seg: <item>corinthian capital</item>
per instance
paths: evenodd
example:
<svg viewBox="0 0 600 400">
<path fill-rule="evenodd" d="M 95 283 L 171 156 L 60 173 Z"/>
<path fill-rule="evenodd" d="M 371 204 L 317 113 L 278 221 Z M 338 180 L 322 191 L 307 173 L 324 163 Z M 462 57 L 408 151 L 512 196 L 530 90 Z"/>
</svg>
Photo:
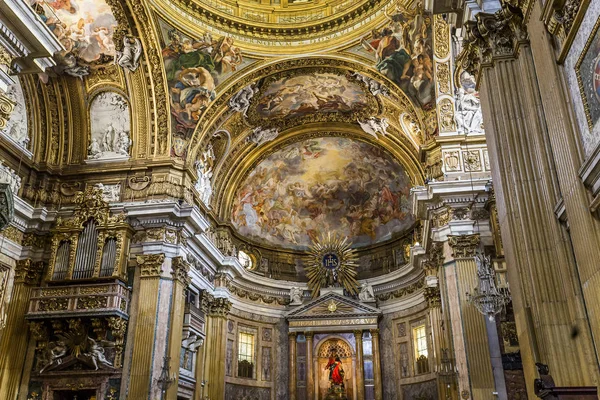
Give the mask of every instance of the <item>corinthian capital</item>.
<svg viewBox="0 0 600 400">
<path fill-rule="evenodd" d="M 18 260 L 16 264 L 14 281 L 16 282 L 23 283 L 30 286 L 33 286 L 38 284 L 44 266 L 42 262 L 34 262 L 30 259 L 25 259 L 23 260 Z"/>
<path fill-rule="evenodd" d="M 183 257 L 179 256 L 172 259 L 172 271 L 171 273 L 174 279 L 180 282 L 187 287 L 191 282 L 191 277 L 189 276 L 190 264 L 186 261 L 185 261 Z"/>
<path fill-rule="evenodd" d="M 448 236 L 449 244 L 452 248 L 453 252 L 453 256 L 455 259 L 462 258 L 471 258 L 475 256 L 476 251 L 479 246 L 480 242 L 480 234 L 471 234 L 473 235 L 468 235 Z"/>
<path fill-rule="evenodd" d="M 466 35 L 463 42 L 463 49 L 458 57 L 458 63 L 465 70 L 478 78 L 482 68 L 492 65 L 493 59 L 505 57 L 516 57 L 521 43 L 527 40 L 527 34 L 523 16 L 520 6 L 521 0 L 501 0 L 503 6 L 495 13 L 477 13 L 475 21 L 468 21 L 465 25 Z"/>
<path fill-rule="evenodd" d="M 162 267 L 165 257 L 166 256 L 162 253 L 158 254 L 152 254 L 138 255 L 136 258 L 137 263 L 140 268 L 141 277 L 160 277 L 163 271 Z"/>
</svg>

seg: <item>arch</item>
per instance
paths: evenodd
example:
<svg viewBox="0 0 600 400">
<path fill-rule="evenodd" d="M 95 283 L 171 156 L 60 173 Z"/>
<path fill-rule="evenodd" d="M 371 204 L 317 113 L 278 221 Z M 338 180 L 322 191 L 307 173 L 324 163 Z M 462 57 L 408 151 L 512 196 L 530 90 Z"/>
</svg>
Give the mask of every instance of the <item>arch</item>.
<svg viewBox="0 0 600 400">
<path fill-rule="evenodd" d="M 317 343 L 316 347 L 315 356 L 317 358 L 328 358 L 332 356 L 331 354 L 334 353 L 341 358 L 353 358 L 356 354 L 355 346 L 354 348 L 345 338 L 337 335 L 328 335 Z M 328 343 L 333 342 L 335 343 Z"/>
<path fill-rule="evenodd" d="M 349 54 L 342 55 L 329 55 L 325 57 L 316 55 L 306 57 L 283 60 L 267 60 L 250 65 L 244 73 L 230 78 L 219 86 L 217 96 L 203 113 L 190 140 L 187 160 L 186 164 L 192 171 L 194 162 L 198 159 L 198 155 L 210 140 L 212 133 L 219 129 L 226 129 L 227 122 L 235 118 L 238 114 L 232 111 L 229 106 L 230 99 L 243 88 L 251 84 L 259 84 L 269 77 L 285 71 L 298 73 L 308 68 L 336 70 L 341 74 L 350 73 L 359 73 L 382 84 L 389 89 L 389 96 L 382 98 L 373 96 L 371 92 L 367 94 L 378 101 L 380 109 L 378 115 L 388 117 L 390 122 L 398 119 L 391 117 L 401 111 L 410 113 L 418 123 L 421 129 L 425 129 L 423 110 L 414 105 L 407 95 L 390 80 L 378 72 L 365 60 Z M 247 130 L 254 127 L 243 119 L 235 121 L 235 127 Z M 319 122 L 342 122 L 334 118 L 328 119 L 324 118 Z M 367 86 L 362 82 L 362 87 L 367 91 Z M 239 132 L 231 132 L 232 135 L 237 136 Z"/>
</svg>

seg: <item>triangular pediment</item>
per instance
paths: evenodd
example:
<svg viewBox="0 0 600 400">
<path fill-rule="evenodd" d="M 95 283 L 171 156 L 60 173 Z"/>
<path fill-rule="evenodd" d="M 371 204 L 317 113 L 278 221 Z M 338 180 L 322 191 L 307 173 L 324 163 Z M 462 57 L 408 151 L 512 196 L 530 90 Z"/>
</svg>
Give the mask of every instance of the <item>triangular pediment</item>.
<svg viewBox="0 0 600 400">
<path fill-rule="evenodd" d="M 320 319 L 343 318 L 354 318 L 377 317 L 381 314 L 380 310 L 372 306 L 339 294 L 334 292 L 329 292 L 298 307 L 287 314 L 287 320 L 306 319 Z"/>
</svg>

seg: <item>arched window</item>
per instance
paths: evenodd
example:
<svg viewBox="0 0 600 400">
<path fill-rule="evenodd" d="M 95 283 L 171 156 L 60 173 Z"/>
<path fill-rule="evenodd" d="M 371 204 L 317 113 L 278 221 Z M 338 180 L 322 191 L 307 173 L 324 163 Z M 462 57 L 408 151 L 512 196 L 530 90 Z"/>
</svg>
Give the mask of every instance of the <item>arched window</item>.
<svg viewBox="0 0 600 400">
<path fill-rule="evenodd" d="M 80 279 L 91 278 L 93 275 L 96 257 L 98 236 L 97 225 L 93 219 L 90 219 L 84 226 L 84 228 L 79 238 L 77 248 L 73 279 Z"/>
</svg>

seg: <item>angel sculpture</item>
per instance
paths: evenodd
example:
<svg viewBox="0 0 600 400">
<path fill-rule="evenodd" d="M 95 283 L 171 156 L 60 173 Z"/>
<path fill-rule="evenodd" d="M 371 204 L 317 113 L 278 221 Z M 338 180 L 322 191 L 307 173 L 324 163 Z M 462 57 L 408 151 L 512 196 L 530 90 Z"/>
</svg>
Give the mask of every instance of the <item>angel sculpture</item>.
<svg viewBox="0 0 600 400">
<path fill-rule="evenodd" d="M 387 129 L 389 126 L 389 122 L 384 118 L 371 117 L 371 118 L 362 121 L 358 120 L 359 125 L 360 125 L 364 132 L 371 135 L 377 139 L 378 137 L 377 132 L 385 136 L 387 135 Z"/>
<path fill-rule="evenodd" d="M 92 338 L 88 338 L 89 344 L 89 351 L 84 354 L 90 358 L 96 370 L 100 369 L 99 368 L 99 364 L 106 367 L 113 367 L 112 363 L 106 358 L 104 348 L 100 345 Z"/>
<path fill-rule="evenodd" d="M 53 365 L 58 365 L 62 364 L 62 359 L 66 354 L 68 349 L 64 341 L 58 341 L 50 343 L 47 348 L 47 362 L 42 368 L 39 373 L 41 374 L 49 367 Z"/>
<path fill-rule="evenodd" d="M 237 94 L 232 97 L 229 104 L 232 110 L 242 113 L 247 118 L 247 112 L 250 106 L 250 103 L 254 95 L 258 92 L 258 88 L 253 84 L 251 84 L 241 89 Z"/>
<path fill-rule="evenodd" d="M 132 73 L 139 67 L 139 63 L 142 52 L 142 46 L 141 42 L 139 38 L 129 36 L 125 36 L 123 40 L 123 49 L 116 52 L 115 63 L 116 63 L 123 68 L 129 69 Z"/>
</svg>

